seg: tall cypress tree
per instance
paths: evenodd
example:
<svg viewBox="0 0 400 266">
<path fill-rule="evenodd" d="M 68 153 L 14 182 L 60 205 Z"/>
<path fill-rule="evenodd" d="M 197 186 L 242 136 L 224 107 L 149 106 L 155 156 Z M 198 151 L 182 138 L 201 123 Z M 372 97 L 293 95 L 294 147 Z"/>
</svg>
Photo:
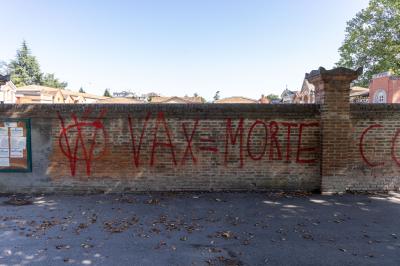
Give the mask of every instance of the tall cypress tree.
<svg viewBox="0 0 400 266">
<path fill-rule="evenodd" d="M 106 88 L 104 92 L 103 96 L 107 97 L 111 97 L 111 94 L 108 88 Z"/>
</svg>

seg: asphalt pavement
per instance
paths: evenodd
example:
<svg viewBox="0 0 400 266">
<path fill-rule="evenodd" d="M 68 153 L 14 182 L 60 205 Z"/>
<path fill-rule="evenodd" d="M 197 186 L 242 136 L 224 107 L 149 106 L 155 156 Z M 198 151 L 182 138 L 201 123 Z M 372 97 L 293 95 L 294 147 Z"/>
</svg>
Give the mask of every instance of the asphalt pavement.
<svg viewBox="0 0 400 266">
<path fill-rule="evenodd" d="M 330 196 L 295 193 L 259 193 L 251 192 L 233 193 L 194 193 L 167 193 L 80 195 L 53 195 L 31 196 L 25 201 L 9 201 L 10 197 L 0 197 L 0 265 L 193 265 L 400 265 L 400 193 L 366 195 L 356 195 L 350 194 Z"/>
</svg>

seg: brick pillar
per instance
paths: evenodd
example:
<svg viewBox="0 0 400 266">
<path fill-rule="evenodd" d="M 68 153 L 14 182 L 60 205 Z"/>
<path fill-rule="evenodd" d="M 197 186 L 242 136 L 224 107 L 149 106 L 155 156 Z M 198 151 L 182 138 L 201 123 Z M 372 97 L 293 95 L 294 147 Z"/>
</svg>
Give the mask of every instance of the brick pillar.
<svg viewBox="0 0 400 266">
<path fill-rule="evenodd" d="M 355 71 L 344 68 L 336 68 L 329 71 L 321 67 L 317 70 L 313 70 L 310 74 L 306 74 L 306 79 L 315 86 L 315 100 L 316 104 L 320 104 L 321 120 L 321 192 L 344 192 L 346 189 L 344 182 L 347 176 L 351 154 L 350 150 L 351 134 L 350 103 L 349 99 L 351 82 L 357 78 L 362 72 L 362 67 Z"/>
</svg>

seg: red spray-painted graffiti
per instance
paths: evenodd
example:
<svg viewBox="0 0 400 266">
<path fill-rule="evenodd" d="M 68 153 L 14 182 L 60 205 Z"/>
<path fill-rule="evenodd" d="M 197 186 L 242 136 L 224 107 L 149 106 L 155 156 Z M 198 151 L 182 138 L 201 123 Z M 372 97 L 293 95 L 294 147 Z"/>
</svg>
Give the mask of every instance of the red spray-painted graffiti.
<svg viewBox="0 0 400 266">
<path fill-rule="evenodd" d="M 205 129 L 199 130 L 202 121 L 195 119 L 191 122 L 183 122 L 172 131 L 163 112 L 158 112 L 154 119 L 152 129 L 149 124 L 153 114 L 149 112 L 145 117 L 141 119 L 135 125 L 133 117 L 128 116 L 128 124 L 131 143 L 132 165 L 140 168 L 143 150 L 149 151 L 148 166 L 154 166 L 157 162 L 157 157 L 162 153 L 169 153 L 170 163 L 174 166 L 183 166 L 188 163 L 198 164 L 199 158 L 199 152 L 207 152 L 215 154 L 221 152 L 225 166 L 234 165 L 243 168 L 247 157 L 253 161 L 260 161 L 267 155 L 269 161 L 284 161 L 288 163 L 292 162 L 299 164 L 312 164 L 317 162 L 318 146 L 311 147 L 304 143 L 304 131 L 308 128 L 318 128 L 320 124 L 316 122 L 308 123 L 300 123 L 271 121 L 267 122 L 257 119 L 246 128 L 244 118 L 233 119 L 228 117 L 225 121 L 224 136 L 205 136 Z M 79 120 L 75 114 L 71 114 L 72 123 L 66 124 L 65 120 L 58 112 L 58 116 L 61 126 L 58 141 L 61 152 L 69 160 L 70 172 L 73 177 L 76 173 L 78 161 L 84 161 L 87 175 L 91 174 L 92 162 L 103 156 L 106 152 L 107 136 L 105 128 L 102 121 L 107 111 L 102 110 L 97 118 L 88 120 L 91 109 L 87 109 Z M 371 167 L 385 166 L 385 161 L 377 159 L 371 154 L 367 139 L 385 128 L 380 124 L 373 124 L 362 131 L 359 140 L 359 151 L 361 158 L 365 164 Z M 397 145 L 400 134 L 400 129 L 398 129 L 391 140 L 390 147 L 390 157 L 400 167 L 400 157 L 397 153 Z M 177 133 L 180 129 L 184 138 L 184 147 L 178 149 L 176 145 L 182 145 L 182 141 L 176 140 Z M 296 138 L 292 139 L 297 130 L 297 145 L 292 145 Z M 296 155 L 293 162 L 291 157 L 293 151 Z M 144 139 L 151 138 L 150 144 Z M 162 164 L 166 162 L 163 154 Z M 286 136 L 283 143 L 281 137 Z M 150 130 L 153 134 L 148 134 Z"/>
<path fill-rule="evenodd" d="M 277 136 L 279 130 L 279 126 L 277 122 L 275 121 L 271 121 L 269 125 L 271 132 L 271 142 L 269 154 L 269 158 L 270 160 L 274 160 L 274 146 L 275 148 L 278 156 L 277 156 L 276 160 L 282 160 L 282 157 L 280 144 L 278 139 Z"/>
<path fill-rule="evenodd" d="M 385 162 L 384 161 L 376 162 L 371 158 L 368 158 L 366 154 L 365 147 L 366 146 L 365 139 L 370 132 L 374 129 L 384 129 L 384 126 L 380 124 L 375 124 L 371 125 L 362 131 L 359 142 L 359 151 L 362 159 L 367 165 L 371 167 L 384 166 Z M 396 154 L 397 149 L 396 148 L 396 144 L 398 139 L 400 135 L 400 129 L 397 129 L 391 141 L 390 147 L 391 157 L 394 162 L 399 166 L 400 166 L 400 160 Z"/>
<path fill-rule="evenodd" d="M 186 125 L 185 123 L 182 123 L 182 127 L 187 144 L 182 158 L 181 163 L 183 166 L 185 163 L 185 159 L 186 157 L 189 152 L 192 159 L 192 161 L 195 165 L 197 162 L 197 158 L 194 156 L 192 146 L 193 139 L 198 125 L 199 121 L 200 120 L 196 119 L 192 130 L 190 136 L 188 135 Z"/>
<path fill-rule="evenodd" d="M 86 173 L 89 177 L 91 173 L 91 165 L 92 161 L 99 158 L 105 153 L 106 137 L 106 132 L 102 120 L 106 112 L 105 110 L 101 110 L 99 117 L 93 121 L 85 121 L 91 112 L 91 110 L 87 109 L 80 122 L 75 114 L 71 114 L 71 116 L 73 123 L 69 125 L 66 125 L 63 117 L 58 112 L 57 114 L 61 124 L 61 131 L 59 135 L 59 146 L 63 154 L 68 158 L 70 166 L 71 175 L 74 176 L 76 172 L 77 162 L 83 160 L 86 166 Z M 94 152 L 97 144 L 96 139 L 99 130 L 103 141 L 103 145 L 100 149 L 99 155 L 94 156 Z M 93 135 L 91 137 L 84 133 L 88 131 Z"/>
<path fill-rule="evenodd" d="M 287 141 L 286 158 L 286 161 L 290 161 L 290 157 L 291 151 L 290 141 L 291 131 L 292 127 L 297 127 L 297 124 L 293 123 L 287 123 L 285 122 L 281 124 L 287 127 L 287 133 L 286 137 Z M 299 134 L 299 138 L 301 138 L 301 134 Z M 318 126 L 318 124 L 314 125 L 317 126 Z M 299 142 L 300 144 L 300 139 Z"/>
<path fill-rule="evenodd" d="M 133 161 L 136 167 L 138 167 L 140 164 L 140 153 L 143 141 L 144 134 L 147 127 L 147 125 L 151 115 L 150 111 L 149 113 L 147 113 L 141 133 L 138 146 L 136 149 L 136 143 L 134 135 L 133 126 L 133 124 L 131 116 L 128 116 L 128 121 L 131 139 L 132 143 L 132 147 Z"/>
<path fill-rule="evenodd" d="M 399 128 L 396 132 L 394 137 L 392 141 L 391 150 L 391 154 L 392 158 L 396 163 L 399 167 L 400 165 L 400 161 L 398 157 L 396 155 L 396 149 L 395 149 L 397 138 L 398 138 L 400 134 L 400 130 Z"/>
<path fill-rule="evenodd" d="M 268 128 L 266 123 L 260 120 L 256 120 L 251 126 L 248 133 L 247 142 L 247 150 L 249 157 L 253 160 L 261 160 L 265 153 L 267 147 L 268 141 Z M 262 125 L 264 129 L 265 133 L 264 145 L 261 147 L 263 147 L 261 153 L 258 155 L 257 156 L 252 153 L 251 148 L 252 136 L 253 132 L 257 125 Z"/>
<path fill-rule="evenodd" d="M 320 125 L 317 123 L 301 123 L 299 129 L 298 143 L 296 161 L 298 163 L 315 163 L 316 161 L 316 159 L 302 159 L 301 157 L 301 153 L 304 152 L 314 152 L 316 151 L 316 147 L 302 147 L 302 143 L 303 129 L 306 127 L 317 127 Z M 288 143 L 290 143 L 289 140 Z M 288 129 L 289 131 L 289 126 Z"/>
<path fill-rule="evenodd" d="M 156 124 L 154 131 L 154 135 L 152 147 L 150 165 L 153 166 L 155 162 L 155 153 L 157 148 L 160 147 L 168 147 L 171 153 L 171 157 L 173 161 L 173 163 L 176 167 L 177 163 L 175 157 L 174 147 L 172 142 L 171 139 L 171 134 L 169 130 L 169 128 L 165 120 L 163 112 L 159 112 L 157 117 Z M 157 133 L 158 135 L 160 125 L 163 127 L 167 138 L 168 142 L 158 142 Z"/>
<path fill-rule="evenodd" d="M 192 122 L 174 122 L 174 127 L 167 121 L 163 112 L 155 114 L 148 112 L 145 117 L 140 118 L 129 115 L 127 119 L 128 132 L 120 131 L 114 128 L 112 132 L 120 132 L 130 138 L 131 145 L 129 151 L 133 167 L 149 166 L 151 167 L 157 164 L 168 164 L 174 167 L 181 166 L 192 163 L 194 165 L 198 164 L 199 158 L 204 158 L 201 154 L 221 154 L 221 159 L 226 167 L 231 166 L 242 168 L 247 160 L 260 161 L 265 157 L 269 160 L 291 162 L 302 164 L 311 164 L 317 161 L 317 147 L 309 147 L 310 143 L 316 146 L 318 142 L 318 134 L 307 131 L 307 140 L 304 142 L 304 132 L 306 128 L 315 127 L 318 131 L 319 123 L 294 123 L 271 121 L 267 122 L 257 119 L 248 126 L 244 118 L 233 119 L 229 118 L 223 121 L 219 130 L 208 132 L 213 134 L 207 135 L 207 128 L 201 127 L 206 122 L 195 118 Z M 58 114 L 61 127 L 58 141 L 61 152 L 69 161 L 70 171 L 72 176 L 76 175 L 78 161 L 84 161 L 86 174 L 91 175 L 92 161 L 100 159 L 106 152 L 107 136 L 103 121 L 106 111 L 102 110 L 96 119 L 88 119 L 91 110 L 87 110 L 80 120 L 75 114 L 71 114 L 71 123 L 67 124 L 62 116 Z M 292 149 L 296 154 L 295 160 L 291 159 Z M 298 130 L 297 140 L 292 134 Z M 184 139 L 177 139 L 178 134 Z M 117 145 L 110 148 L 116 150 Z"/>
<path fill-rule="evenodd" d="M 384 162 L 372 162 L 366 157 L 364 149 L 364 140 L 367 134 L 371 129 L 375 128 L 379 128 L 383 127 L 382 125 L 378 124 L 374 124 L 365 129 L 362 133 L 360 138 L 359 147 L 360 154 L 364 162 L 371 167 L 379 166 L 383 166 L 384 164 Z"/>
<path fill-rule="evenodd" d="M 261 120 L 257 120 L 246 130 L 243 117 L 234 122 L 230 117 L 226 121 L 224 141 L 224 148 L 221 150 L 224 157 L 224 165 L 227 166 L 231 162 L 239 162 L 239 167 L 243 167 L 245 159 L 244 149 L 247 149 L 247 154 L 250 159 L 256 161 L 260 160 L 265 156 L 268 144 L 270 145 L 269 154 L 269 160 L 283 160 L 282 151 L 283 147 L 278 135 L 282 124 L 286 129 L 286 162 L 290 162 L 291 158 L 290 155 L 292 150 L 291 143 L 291 135 L 294 127 L 299 129 L 298 137 L 296 158 L 295 163 L 304 164 L 309 164 L 317 162 L 317 147 L 303 147 L 303 132 L 306 127 L 318 127 L 319 123 L 291 123 L 271 121 L 269 124 Z M 211 136 L 204 136 L 204 130 L 199 132 L 199 126 L 201 122 L 199 119 L 195 119 L 192 125 L 186 121 L 181 123 L 182 132 L 186 143 L 179 161 L 179 164 L 183 166 L 190 160 L 195 166 L 198 162 L 198 152 L 204 152 L 217 153 L 220 151 L 216 139 Z M 178 164 L 176 148 L 174 144 L 174 137 L 167 122 L 163 113 L 158 112 L 153 130 L 153 136 L 151 146 L 151 153 L 149 166 L 153 166 L 156 164 L 157 150 L 162 148 L 170 154 L 171 164 L 177 166 Z M 148 113 L 144 119 L 143 125 L 138 136 L 135 136 L 133 120 L 131 116 L 128 117 L 128 122 L 132 145 L 133 161 L 134 166 L 140 167 L 140 154 L 143 139 L 149 129 L 148 122 L 152 114 Z M 261 150 L 256 153 L 252 150 L 254 133 L 257 128 L 262 129 L 264 134 L 261 138 L 263 141 Z M 161 143 L 158 138 L 162 131 L 165 140 Z M 303 159 L 302 156 L 307 153 L 313 159 Z M 197 139 L 196 146 L 194 140 L 198 133 L 201 133 Z M 229 160 L 232 155 L 235 155 L 237 159 Z M 247 132 L 247 142 L 244 144 L 244 139 Z M 233 154 L 233 152 L 239 152 L 237 154 Z"/>
<path fill-rule="evenodd" d="M 236 131 L 234 135 L 232 133 L 232 119 L 228 117 L 226 124 L 225 148 L 225 153 L 224 151 L 225 157 L 225 165 L 227 165 L 229 150 L 229 141 L 231 145 L 235 145 L 237 141 L 238 135 L 239 137 L 239 145 L 240 163 L 240 167 L 243 167 L 243 118 L 240 118 Z"/>
</svg>

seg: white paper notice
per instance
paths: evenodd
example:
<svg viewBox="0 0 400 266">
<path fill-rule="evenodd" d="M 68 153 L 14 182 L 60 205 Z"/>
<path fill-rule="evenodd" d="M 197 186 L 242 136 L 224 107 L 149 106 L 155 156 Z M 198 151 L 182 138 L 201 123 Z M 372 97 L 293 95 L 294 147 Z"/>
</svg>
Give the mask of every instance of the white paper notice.
<svg viewBox="0 0 400 266">
<path fill-rule="evenodd" d="M 23 128 L 19 127 L 13 128 L 14 127 L 10 128 L 10 133 L 12 137 L 22 137 L 23 135 Z"/>
<path fill-rule="evenodd" d="M 0 149 L 0 158 L 9 157 L 9 149 Z"/>
<path fill-rule="evenodd" d="M 6 127 L 0 127 L 0 136 L 8 136 L 8 128 Z"/>
<path fill-rule="evenodd" d="M 0 167 L 5 166 L 10 166 L 9 158 L 0 158 Z"/>
<path fill-rule="evenodd" d="M 11 145 L 11 149 L 25 149 L 26 147 L 26 137 L 11 137 L 10 140 Z"/>
<path fill-rule="evenodd" d="M 8 149 L 9 147 L 9 143 L 8 136 L 0 136 L 0 149 Z"/>
<path fill-rule="evenodd" d="M 23 158 L 23 149 L 11 149 L 10 152 L 10 157 L 13 158 Z"/>
<path fill-rule="evenodd" d="M 4 122 L 4 126 L 7 127 L 17 127 L 18 126 L 17 122 Z"/>
</svg>

